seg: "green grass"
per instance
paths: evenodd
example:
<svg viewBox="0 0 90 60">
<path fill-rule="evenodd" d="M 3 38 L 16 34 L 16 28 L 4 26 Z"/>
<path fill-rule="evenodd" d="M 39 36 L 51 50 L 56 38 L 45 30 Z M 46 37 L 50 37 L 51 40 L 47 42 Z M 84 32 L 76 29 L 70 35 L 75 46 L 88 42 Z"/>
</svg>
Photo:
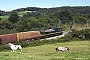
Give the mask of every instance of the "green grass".
<svg viewBox="0 0 90 60">
<path fill-rule="evenodd" d="M 24 17 L 22 16 L 28 12 L 24 11 L 23 12 L 19 12 L 18 15 L 20 17 Z M 0 18 L 3 18 L 8 19 L 10 15 L 6 15 L 4 16 L 0 16 Z"/>
<path fill-rule="evenodd" d="M 6 16 L 0 16 L 0 18 L 8 19 L 9 17 L 9 15 L 4 15 Z M 19 17 L 23 17 L 23 15 L 19 15 Z"/>
<path fill-rule="evenodd" d="M 8 19 L 9 17 L 9 15 L 4 15 L 6 16 L 0 16 L 0 18 L 3 18 Z"/>
<path fill-rule="evenodd" d="M 70 42 L 62 43 L 57 43 L 45 45 L 33 47 L 29 47 L 23 48 L 23 53 L 20 54 L 19 51 L 12 52 L 9 50 L 5 50 L 1 52 L 0 53 L 0 60 L 90 60 L 90 41 L 74 41 Z M 55 49 L 57 46 L 68 46 L 70 49 L 70 51 L 64 52 L 56 52 Z"/>
<path fill-rule="evenodd" d="M 23 12 L 18 12 L 18 15 L 21 17 L 23 17 L 24 14 L 27 14 L 27 12 L 31 12 L 32 14 L 32 11 L 21 11 Z"/>
</svg>

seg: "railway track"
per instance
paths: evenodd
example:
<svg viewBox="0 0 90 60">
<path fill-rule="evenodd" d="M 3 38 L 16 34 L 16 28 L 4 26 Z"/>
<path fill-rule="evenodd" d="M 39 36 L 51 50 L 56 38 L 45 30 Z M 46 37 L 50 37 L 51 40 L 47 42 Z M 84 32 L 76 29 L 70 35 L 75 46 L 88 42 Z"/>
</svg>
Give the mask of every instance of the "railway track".
<svg viewBox="0 0 90 60">
<path fill-rule="evenodd" d="M 56 36 L 47 38 L 41 39 L 42 40 L 47 40 L 56 39 L 60 37 L 63 37 L 67 34 L 69 34 L 67 33 L 71 31 L 63 31 L 63 34 L 61 35 Z"/>
</svg>

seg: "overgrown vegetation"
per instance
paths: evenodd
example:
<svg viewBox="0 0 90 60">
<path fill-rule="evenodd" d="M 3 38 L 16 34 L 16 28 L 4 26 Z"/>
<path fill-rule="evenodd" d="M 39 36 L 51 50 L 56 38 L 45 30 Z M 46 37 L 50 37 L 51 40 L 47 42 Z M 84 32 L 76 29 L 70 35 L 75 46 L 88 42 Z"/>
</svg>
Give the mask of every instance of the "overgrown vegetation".
<svg viewBox="0 0 90 60">
<path fill-rule="evenodd" d="M 71 40 L 69 41 L 74 40 L 90 40 L 90 29 L 85 29 L 78 31 L 79 30 L 74 30 L 68 34 L 64 37 L 66 40 Z"/>
</svg>

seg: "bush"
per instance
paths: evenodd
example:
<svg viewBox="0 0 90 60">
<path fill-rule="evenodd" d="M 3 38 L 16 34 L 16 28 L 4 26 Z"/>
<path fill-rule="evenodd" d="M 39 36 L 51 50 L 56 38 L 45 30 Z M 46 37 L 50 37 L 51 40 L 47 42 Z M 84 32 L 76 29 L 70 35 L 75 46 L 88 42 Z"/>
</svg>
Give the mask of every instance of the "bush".
<svg viewBox="0 0 90 60">
<path fill-rule="evenodd" d="M 0 45 L 0 51 L 7 50 L 9 49 L 9 46 L 7 45 Z"/>
<path fill-rule="evenodd" d="M 85 30 L 75 31 L 75 30 L 66 35 L 64 38 L 65 39 L 68 41 L 75 40 L 90 40 L 90 29 L 83 29 Z"/>
</svg>

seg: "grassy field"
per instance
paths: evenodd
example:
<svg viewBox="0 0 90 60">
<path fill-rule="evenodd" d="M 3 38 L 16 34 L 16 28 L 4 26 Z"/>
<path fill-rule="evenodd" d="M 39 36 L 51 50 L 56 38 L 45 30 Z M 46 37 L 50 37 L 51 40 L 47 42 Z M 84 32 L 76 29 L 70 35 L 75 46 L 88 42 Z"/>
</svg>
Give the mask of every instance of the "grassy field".
<svg viewBox="0 0 90 60">
<path fill-rule="evenodd" d="M 9 15 L 4 15 L 6 16 L 0 16 L 0 18 L 3 18 L 8 19 L 9 17 Z"/>
<path fill-rule="evenodd" d="M 70 42 L 62 43 L 57 43 L 45 45 L 33 47 L 29 47 L 23 48 L 23 53 L 20 54 L 19 51 L 12 52 L 9 50 L 5 50 L 1 52 L 0 53 L 0 60 L 90 60 L 90 41 L 74 41 Z M 56 52 L 55 49 L 57 46 L 68 46 L 70 49 L 70 51 L 64 52 Z"/>
<path fill-rule="evenodd" d="M 8 19 L 9 17 L 9 15 L 4 15 L 6 16 L 0 16 L 0 18 Z M 23 15 L 19 15 L 19 17 L 23 17 Z"/>
</svg>

